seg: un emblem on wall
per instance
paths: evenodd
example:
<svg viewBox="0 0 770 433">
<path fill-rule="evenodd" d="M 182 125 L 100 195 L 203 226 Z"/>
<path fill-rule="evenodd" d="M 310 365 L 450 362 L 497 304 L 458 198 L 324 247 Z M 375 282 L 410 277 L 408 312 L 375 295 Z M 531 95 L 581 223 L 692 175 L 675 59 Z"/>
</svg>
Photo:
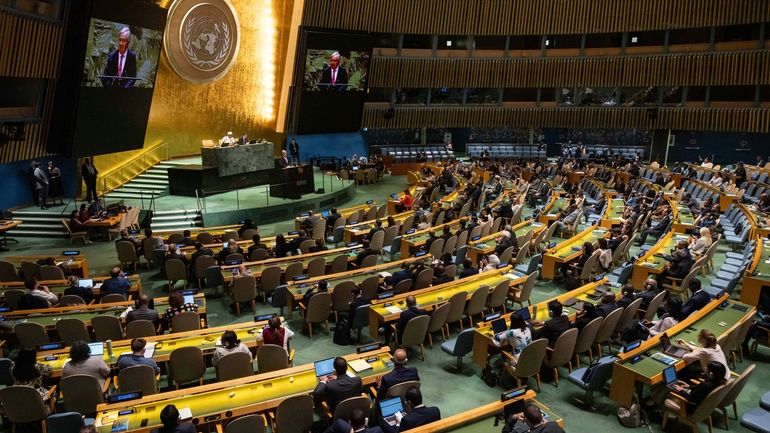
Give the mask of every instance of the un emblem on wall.
<svg viewBox="0 0 770 433">
<path fill-rule="evenodd" d="M 240 42 L 239 22 L 234 9 L 228 0 L 210 0 L 202 2 L 198 0 L 177 0 L 170 6 L 164 39 L 165 52 L 174 71 L 188 81 L 199 83 L 217 80 L 225 74 L 236 61 Z"/>
</svg>

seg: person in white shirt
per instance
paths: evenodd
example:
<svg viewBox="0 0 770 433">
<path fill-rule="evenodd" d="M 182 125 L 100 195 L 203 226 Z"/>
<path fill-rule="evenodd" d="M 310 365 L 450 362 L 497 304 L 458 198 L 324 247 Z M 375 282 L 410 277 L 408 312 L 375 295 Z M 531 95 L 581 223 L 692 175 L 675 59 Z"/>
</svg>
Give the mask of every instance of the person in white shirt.
<svg viewBox="0 0 770 433">
<path fill-rule="evenodd" d="M 507 341 L 511 348 L 511 356 L 508 361 L 510 366 L 515 366 L 523 349 L 532 342 L 532 336 L 531 331 L 524 320 L 517 314 L 517 313 L 513 313 L 510 317 L 511 323 L 509 329 L 494 336 L 493 340 L 496 345 L 502 345 L 503 342 Z"/>
<path fill-rule="evenodd" d="M 229 354 L 239 352 L 247 353 L 252 358 L 252 354 L 248 347 L 241 342 L 234 331 L 226 330 L 221 337 L 221 344 L 216 349 L 212 357 L 212 365 L 216 366 L 223 357 Z"/>
<path fill-rule="evenodd" d="M 48 287 L 43 285 L 40 285 L 37 280 L 33 278 L 33 279 L 25 281 L 26 288 L 30 290 L 30 294 L 46 301 L 50 307 L 58 303 L 58 296 L 54 293 L 52 293 Z"/>
<path fill-rule="evenodd" d="M 219 143 L 221 147 L 229 147 L 234 146 L 237 142 L 237 141 L 233 135 L 232 131 L 228 131 L 226 135 L 219 140 Z"/>
<path fill-rule="evenodd" d="M 481 263 L 484 264 L 482 271 L 483 272 L 495 269 L 497 269 L 497 267 L 500 263 L 500 259 L 497 255 L 493 253 L 488 255 L 485 259 L 482 259 Z"/>
<path fill-rule="evenodd" d="M 601 238 L 597 240 L 599 256 L 598 254 L 598 264 L 601 268 L 602 272 L 607 272 L 612 266 L 612 250 L 608 246 L 606 239 Z"/>
<path fill-rule="evenodd" d="M 705 158 L 704 158 L 702 163 L 701 166 L 702 167 L 710 169 L 713 168 L 713 164 L 709 158 L 707 157 Z"/>
<path fill-rule="evenodd" d="M 278 316 L 273 316 L 268 321 L 268 327 L 264 328 L 261 335 L 261 338 L 264 344 L 273 344 L 282 346 L 286 350 L 288 355 L 289 349 L 289 343 L 294 334 Z"/>
<path fill-rule="evenodd" d="M 716 336 L 710 331 L 706 329 L 701 329 L 698 338 L 698 343 L 701 347 L 695 346 L 690 343 L 680 339 L 677 341 L 679 345 L 691 351 L 681 358 L 689 364 L 698 361 L 701 367 L 701 371 L 706 372 L 709 362 L 718 362 L 724 365 L 726 370 L 725 377 L 726 380 L 730 378 L 730 370 L 724 353 L 722 349 L 718 344 Z"/>
<path fill-rule="evenodd" d="M 650 325 L 649 332 L 649 336 L 654 336 L 665 332 L 685 318 L 682 311 L 682 302 L 680 299 L 671 297 L 667 302 L 668 313 L 661 317 L 660 320 L 650 322 L 646 325 Z"/>
<path fill-rule="evenodd" d="M 700 236 L 696 238 L 693 236 L 690 240 L 689 246 L 690 252 L 694 254 L 701 255 L 705 254 L 709 247 L 712 245 L 713 241 L 709 228 L 703 226 L 700 230 Z"/>
</svg>

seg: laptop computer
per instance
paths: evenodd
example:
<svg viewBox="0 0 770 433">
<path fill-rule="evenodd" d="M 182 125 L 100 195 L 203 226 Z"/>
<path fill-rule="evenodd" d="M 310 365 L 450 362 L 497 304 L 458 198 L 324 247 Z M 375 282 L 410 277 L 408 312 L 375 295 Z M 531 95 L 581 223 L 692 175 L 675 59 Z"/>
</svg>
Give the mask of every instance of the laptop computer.
<svg viewBox="0 0 770 433">
<path fill-rule="evenodd" d="M 662 333 L 660 337 L 660 343 L 664 353 L 673 357 L 680 358 L 686 354 L 688 350 L 680 346 L 672 345 L 669 337 L 666 333 Z"/>
<path fill-rule="evenodd" d="M 195 304 L 195 302 L 194 295 L 190 294 L 189 295 L 185 295 L 183 296 L 185 305 L 186 304 Z"/>
<path fill-rule="evenodd" d="M 504 318 L 499 318 L 497 319 L 492 321 L 491 324 L 494 333 L 497 334 L 504 332 L 507 328 L 506 322 Z"/>
<path fill-rule="evenodd" d="M 325 378 L 330 375 L 334 373 L 334 358 L 325 359 L 318 361 L 314 362 L 314 366 L 316 377 L 319 380 Z"/>
<path fill-rule="evenodd" d="M 526 322 L 530 322 L 532 318 L 528 307 L 526 307 L 516 311 L 516 314 L 520 317 Z"/>
<path fill-rule="evenodd" d="M 80 279 L 77 286 L 85 288 L 92 287 L 93 287 L 93 279 Z"/>
<path fill-rule="evenodd" d="M 623 353 L 627 353 L 640 347 L 642 342 L 642 340 L 636 340 L 624 346 L 622 351 Z"/>
<path fill-rule="evenodd" d="M 403 406 L 400 397 L 396 397 L 388 399 L 379 402 L 382 419 L 391 426 L 396 426 L 396 414 L 399 413 L 404 414 Z"/>
<path fill-rule="evenodd" d="M 94 342 L 92 343 L 88 343 L 88 344 L 90 351 L 91 356 L 103 356 L 104 350 L 103 343 L 101 342 Z"/>
<path fill-rule="evenodd" d="M 680 394 L 689 394 L 689 388 L 679 389 L 676 388 L 675 385 L 682 385 L 685 383 L 678 379 L 677 374 L 676 368 L 673 366 L 668 366 L 663 371 L 663 377 L 667 388 L 673 392 Z"/>
</svg>

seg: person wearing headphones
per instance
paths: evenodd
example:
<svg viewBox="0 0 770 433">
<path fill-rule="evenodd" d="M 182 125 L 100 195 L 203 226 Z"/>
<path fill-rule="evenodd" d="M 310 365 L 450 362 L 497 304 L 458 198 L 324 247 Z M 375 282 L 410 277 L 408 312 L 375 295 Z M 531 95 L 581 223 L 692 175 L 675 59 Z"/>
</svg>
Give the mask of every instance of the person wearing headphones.
<svg viewBox="0 0 770 433">
<path fill-rule="evenodd" d="M 377 396 L 378 400 L 383 400 L 386 396 L 389 389 L 398 384 L 410 381 L 420 381 L 419 375 L 417 369 L 413 367 L 407 367 L 407 362 L 408 360 L 406 351 L 400 348 L 395 351 L 393 358 L 394 369 L 390 372 L 380 377 L 377 382 L 378 389 Z"/>
</svg>

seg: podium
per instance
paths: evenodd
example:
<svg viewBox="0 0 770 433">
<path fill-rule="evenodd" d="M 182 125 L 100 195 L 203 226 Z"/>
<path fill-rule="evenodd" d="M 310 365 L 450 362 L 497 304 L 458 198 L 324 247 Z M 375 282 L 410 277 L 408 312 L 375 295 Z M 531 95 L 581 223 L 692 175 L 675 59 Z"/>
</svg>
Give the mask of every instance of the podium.
<svg viewBox="0 0 770 433">
<path fill-rule="evenodd" d="M 300 199 L 303 194 L 311 193 L 315 191 L 313 167 L 308 165 L 299 165 L 297 166 L 291 166 L 284 168 L 278 168 L 274 169 L 273 176 L 271 176 L 270 189 L 270 196 L 273 197 L 293 199 Z"/>
</svg>

